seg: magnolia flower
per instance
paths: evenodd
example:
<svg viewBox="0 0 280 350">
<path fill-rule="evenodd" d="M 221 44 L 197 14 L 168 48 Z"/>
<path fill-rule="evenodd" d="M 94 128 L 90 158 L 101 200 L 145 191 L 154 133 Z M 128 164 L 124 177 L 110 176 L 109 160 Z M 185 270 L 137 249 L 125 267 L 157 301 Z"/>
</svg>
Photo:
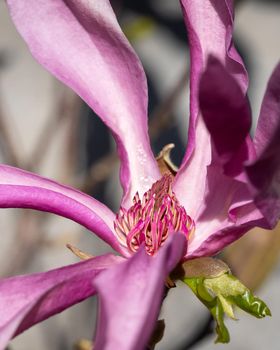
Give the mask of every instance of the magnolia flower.
<svg viewBox="0 0 280 350">
<path fill-rule="evenodd" d="M 99 319 L 95 339 L 95 349 L 143 349 L 149 340 L 162 302 L 165 281 L 170 272 L 179 264 L 190 258 L 213 255 L 256 225 L 264 227 L 273 226 L 279 217 L 278 163 L 279 131 L 278 126 L 280 66 L 274 72 L 265 95 L 255 139 L 250 139 L 249 132 L 251 118 L 246 95 L 248 81 L 245 68 L 232 42 L 233 20 L 233 0 L 180 0 L 189 37 L 191 60 L 190 95 L 190 115 L 187 150 L 176 175 L 165 153 L 161 159 L 164 164 L 164 175 L 160 171 L 150 147 L 147 129 L 147 87 L 145 75 L 140 62 L 121 30 L 109 1 L 65 0 L 47 1 L 43 0 L 7 1 L 13 21 L 36 59 L 55 76 L 75 91 L 95 111 L 111 130 L 116 140 L 121 163 L 120 180 L 124 192 L 118 215 L 101 203 L 85 194 L 29 172 L 4 165 L 0 169 L 0 205 L 4 208 L 30 208 L 54 213 L 78 222 L 112 246 L 119 255 L 108 254 L 44 273 L 9 278 L 0 281 L 0 349 L 4 349 L 9 340 L 31 326 L 98 292 L 100 298 Z"/>
</svg>

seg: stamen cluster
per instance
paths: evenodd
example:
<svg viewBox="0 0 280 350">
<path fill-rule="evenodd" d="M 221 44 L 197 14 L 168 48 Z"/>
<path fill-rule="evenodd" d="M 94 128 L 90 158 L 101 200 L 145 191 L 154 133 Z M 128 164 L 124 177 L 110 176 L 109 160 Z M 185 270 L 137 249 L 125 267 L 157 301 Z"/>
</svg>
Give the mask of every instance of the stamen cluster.
<svg viewBox="0 0 280 350">
<path fill-rule="evenodd" d="M 133 204 L 128 210 L 121 207 L 114 223 L 115 230 L 121 243 L 129 248 L 132 252 L 136 252 L 141 245 L 145 244 L 146 251 L 150 255 L 154 255 L 164 243 L 170 233 L 178 231 L 185 234 L 187 238 L 195 230 L 195 224 L 191 217 L 187 214 L 185 209 L 180 205 L 171 188 L 172 180 L 172 175 L 164 175 L 161 179 L 153 184 L 150 190 L 146 192 L 141 200 L 137 192 L 133 199 Z"/>
</svg>

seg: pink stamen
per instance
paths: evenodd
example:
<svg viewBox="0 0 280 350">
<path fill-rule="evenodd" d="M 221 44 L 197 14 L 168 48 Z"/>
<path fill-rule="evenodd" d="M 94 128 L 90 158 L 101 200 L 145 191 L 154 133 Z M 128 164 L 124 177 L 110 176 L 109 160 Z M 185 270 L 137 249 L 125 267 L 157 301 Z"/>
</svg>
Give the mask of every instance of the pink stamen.
<svg viewBox="0 0 280 350">
<path fill-rule="evenodd" d="M 154 183 L 150 190 L 145 193 L 141 201 L 138 192 L 133 199 L 133 205 L 127 210 L 121 207 L 114 223 L 115 230 L 121 243 L 127 246 L 132 252 L 136 252 L 142 244 L 145 244 L 146 251 L 150 255 L 154 255 L 167 239 L 169 234 L 173 232 L 180 232 L 186 235 L 186 239 L 195 230 L 195 224 L 191 217 L 186 212 L 184 208 L 180 205 L 171 188 L 172 178 L 170 175 L 164 175 L 160 180 Z"/>
</svg>

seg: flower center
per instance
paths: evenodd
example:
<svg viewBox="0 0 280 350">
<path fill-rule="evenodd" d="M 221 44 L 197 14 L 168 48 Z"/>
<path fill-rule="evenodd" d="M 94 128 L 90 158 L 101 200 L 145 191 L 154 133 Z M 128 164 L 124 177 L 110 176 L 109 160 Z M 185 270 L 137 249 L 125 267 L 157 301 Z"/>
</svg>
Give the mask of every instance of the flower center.
<svg viewBox="0 0 280 350">
<path fill-rule="evenodd" d="M 154 255 L 164 243 L 170 233 L 176 232 L 180 232 L 186 235 L 186 239 L 195 230 L 195 224 L 191 217 L 187 214 L 185 209 L 180 205 L 171 188 L 172 180 L 172 175 L 164 175 L 161 179 L 153 184 L 150 190 L 146 192 L 141 200 L 137 191 L 133 199 L 133 205 L 127 210 L 121 207 L 114 223 L 115 230 L 122 244 L 126 245 L 132 252 L 136 252 L 143 243 L 149 255 Z"/>
</svg>

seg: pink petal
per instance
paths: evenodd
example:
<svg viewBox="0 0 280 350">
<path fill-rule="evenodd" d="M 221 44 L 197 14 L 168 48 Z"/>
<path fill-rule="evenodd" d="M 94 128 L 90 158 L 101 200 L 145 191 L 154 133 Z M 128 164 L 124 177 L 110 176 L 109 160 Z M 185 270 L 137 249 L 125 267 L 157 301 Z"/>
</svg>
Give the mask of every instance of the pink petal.
<svg viewBox="0 0 280 350">
<path fill-rule="evenodd" d="M 96 293 L 96 289 L 92 286 L 92 279 L 102 270 L 107 269 L 113 265 L 122 261 L 122 258 L 110 254 L 90 259 L 79 263 L 42 273 L 25 276 L 18 276 L 0 280 L 0 350 L 4 349 L 12 337 L 19 334 L 33 325 L 44 320 L 49 317 L 60 312 L 69 307 L 91 296 Z"/>
<path fill-rule="evenodd" d="M 273 228 L 277 223 L 280 218 L 280 122 L 272 138 L 264 150 L 253 164 L 247 166 L 246 169 L 249 181 L 250 181 L 256 205 L 260 210 L 267 221 L 267 228 Z"/>
<path fill-rule="evenodd" d="M 263 216 L 254 204 L 252 196 L 247 185 L 241 182 L 224 175 L 221 167 L 212 165 L 207 170 L 207 189 L 204 204 L 201 208 L 199 215 L 196 221 L 196 228 L 194 233 L 191 237 L 188 244 L 188 249 L 186 257 L 192 257 L 200 255 L 212 255 L 216 253 L 226 245 L 239 238 L 241 234 L 239 231 L 242 226 L 242 234 L 246 232 L 244 229 L 246 223 L 247 230 L 261 223 Z"/>
<path fill-rule="evenodd" d="M 206 256 L 213 256 L 219 252 L 228 245 L 238 239 L 244 234 L 254 227 L 265 227 L 265 223 L 262 216 L 257 219 L 257 214 L 254 206 L 248 206 L 247 210 L 250 212 L 252 219 L 247 218 L 244 223 L 230 226 L 226 225 L 223 229 L 212 233 L 208 238 L 201 242 L 201 244 L 195 247 L 193 246 L 188 252 L 186 256 L 187 259 L 191 259 Z"/>
<path fill-rule="evenodd" d="M 268 83 L 267 89 L 263 101 L 255 137 L 255 142 L 258 155 L 257 159 L 252 163 L 246 167 L 247 174 L 252 187 L 252 191 L 254 195 L 255 202 L 267 221 L 267 227 L 273 229 L 280 217 L 280 62 L 275 69 Z"/>
<path fill-rule="evenodd" d="M 201 111 L 204 121 L 211 136 L 211 140 L 214 146 L 213 152 L 217 153 L 214 160 L 223 166 L 226 174 L 234 177 L 243 172 L 243 163 L 248 160 L 250 151 L 248 149 L 246 139 L 249 135 L 251 124 L 251 112 L 248 99 L 241 90 L 239 85 L 218 60 L 214 57 L 210 55 L 206 69 L 201 78 L 199 94 L 200 106 Z"/>
<path fill-rule="evenodd" d="M 101 274 L 95 279 L 94 284 L 100 296 L 100 309 L 99 320 L 94 349 L 97 350 L 103 349 L 110 350 L 120 349 L 125 350 L 137 350 L 144 349 L 148 342 L 154 327 L 162 301 L 164 288 L 164 282 L 167 276 L 180 260 L 184 251 L 186 242 L 185 237 L 181 234 L 174 234 L 170 240 L 165 243 L 156 256 L 152 257 L 147 255 L 143 247 L 129 260 L 110 269 Z"/>
<path fill-rule="evenodd" d="M 114 233 L 113 223 L 115 216 L 110 209 L 98 201 L 87 195 L 72 188 L 61 185 L 53 181 L 20 169 L 4 165 L 0 165 L 0 207 L 5 208 L 29 208 L 54 213 L 63 216 L 79 223 L 93 232 L 119 252 L 125 254 L 125 250 L 121 248 L 117 239 Z"/>
<path fill-rule="evenodd" d="M 274 70 L 269 80 L 263 101 L 257 126 L 254 140 L 256 149 L 259 156 L 262 152 L 270 142 L 280 121 L 280 66 L 280 62 Z"/>
<path fill-rule="evenodd" d="M 248 79 L 243 63 L 232 42 L 233 22 L 233 1 L 219 0 L 181 0 L 181 3 L 189 38 L 191 58 L 190 95 L 190 117 L 188 139 L 188 147 L 177 177 L 174 185 L 174 189 L 178 198 L 190 214 L 195 218 L 198 212 L 204 197 L 206 182 L 207 167 L 211 162 L 211 156 L 210 137 L 201 118 L 198 97 L 200 77 L 206 65 L 209 55 L 214 55 L 221 62 L 225 65 L 229 73 L 233 75 L 240 85 L 243 92 L 247 90 Z"/>
<path fill-rule="evenodd" d="M 22 1 L 12 0 L 7 1 L 13 20 L 35 58 L 56 77 L 70 87 L 83 98 L 112 130 L 118 145 L 118 150 L 122 161 L 121 172 L 121 182 L 125 192 L 125 205 L 129 205 L 134 194 L 139 191 L 141 196 L 160 176 L 149 143 L 147 128 L 147 87 L 146 78 L 140 62 L 121 30 L 111 7 L 109 0 L 98 1 L 76 0 L 59 0 L 55 1 L 35 0 Z"/>
</svg>

